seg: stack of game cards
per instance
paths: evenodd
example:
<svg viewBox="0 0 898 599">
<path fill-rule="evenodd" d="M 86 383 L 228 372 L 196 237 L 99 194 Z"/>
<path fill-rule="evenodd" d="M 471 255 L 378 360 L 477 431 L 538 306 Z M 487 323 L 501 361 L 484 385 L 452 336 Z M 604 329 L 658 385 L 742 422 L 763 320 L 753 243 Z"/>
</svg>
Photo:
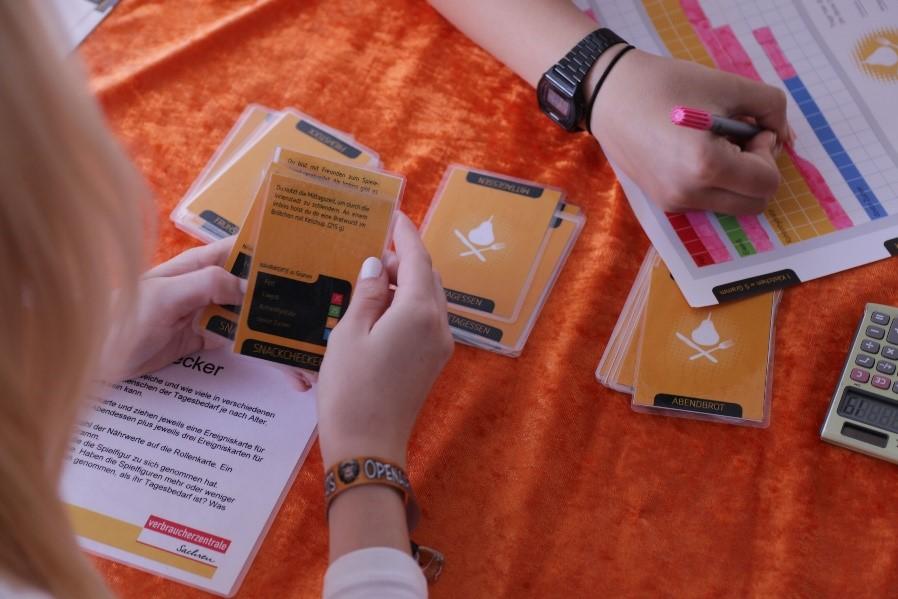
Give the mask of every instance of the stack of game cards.
<svg viewBox="0 0 898 599">
<path fill-rule="evenodd" d="M 633 410 L 765 428 L 769 423 L 772 368 L 774 319 L 781 292 L 769 293 L 737 301 L 700 309 L 690 308 L 656 251 L 651 248 L 643 263 L 596 371 L 596 378 L 605 386 L 631 395 Z"/>
<path fill-rule="evenodd" d="M 422 238 L 432 257 L 435 270 L 440 273 L 449 305 L 449 321 L 454 337 L 458 341 L 510 356 L 520 355 L 537 317 L 583 226 L 585 218 L 577 207 L 567 203 L 561 190 L 535 183 L 453 164 L 447 170 L 423 223 Z"/>
<path fill-rule="evenodd" d="M 280 147 L 348 164 L 376 168 L 381 164 L 378 155 L 372 150 L 356 142 L 350 134 L 333 129 L 294 109 L 274 110 L 258 105 L 250 105 L 245 110 L 209 162 L 171 214 L 172 221 L 185 232 L 207 242 L 233 235 L 237 232 L 262 175 L 271 161 L 276 147 Z"/>
<path fill-rule="evenodd" d="M 277 147 L 272 161 L 267 164 L 238 228 L 239 232 L 224 267 L 237 276 L 247 279 L 247 289 L 242 306 L 210 305 L 200 316 L 197 325 L 200 330 L 234 340 L 234 352 L 314 372 L 319 370 L 331 331 L 345 314 L 361 264 L 368 256 L 381 256 L 386 249 L 404 186 L 402 177 L 371 168 L 356 166 Z"/>
</svg>

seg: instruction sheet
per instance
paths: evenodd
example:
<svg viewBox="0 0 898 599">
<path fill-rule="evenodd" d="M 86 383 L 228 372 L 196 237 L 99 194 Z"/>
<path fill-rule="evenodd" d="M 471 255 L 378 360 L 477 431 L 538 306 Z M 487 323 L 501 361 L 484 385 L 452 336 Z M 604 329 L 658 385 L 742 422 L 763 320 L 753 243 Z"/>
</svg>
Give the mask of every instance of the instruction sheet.
<svg viewBox="0 0 898 599">
<path fill-rule="evenodd" d="M 222 595 L 235 593 L 311 444 L 317 425 L 314 392 L 300 373 L 234 354 L 228 348 L 188 356 L 157 372 L 111 385 L 98 394 L 80 421 L 60 487 L 81 545 L 92 553 Z"/>
</svg>

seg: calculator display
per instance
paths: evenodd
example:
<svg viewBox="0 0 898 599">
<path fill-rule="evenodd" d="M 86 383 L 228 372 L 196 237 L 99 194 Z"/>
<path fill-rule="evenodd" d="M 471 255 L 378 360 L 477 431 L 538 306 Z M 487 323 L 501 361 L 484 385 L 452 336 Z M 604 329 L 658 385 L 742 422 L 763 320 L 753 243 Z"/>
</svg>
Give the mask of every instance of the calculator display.
<svg viewBox="0 0 898 599">
<path fill-rule="evenodd" d="M 840 416 L 898 434 L 898 404 L 870 395 L 858 393 L 850 389 L 846 389 L 837 411 Z"/>
</svg>

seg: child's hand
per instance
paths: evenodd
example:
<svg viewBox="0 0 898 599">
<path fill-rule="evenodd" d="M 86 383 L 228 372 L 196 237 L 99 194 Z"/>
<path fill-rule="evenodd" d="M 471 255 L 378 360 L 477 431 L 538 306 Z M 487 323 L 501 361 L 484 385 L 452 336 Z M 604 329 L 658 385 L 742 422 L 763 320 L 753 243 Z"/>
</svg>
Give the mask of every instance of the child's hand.
<svg viewBox="0 0 898 599">
<path fill-rule="evenodd" d="M 220 267 L 234 242 L 231 238 L 188 250 L 146 272 L 139 283 L 135 322 L 131 334 L 132 350 L 117 374 L 118 378 L 133 377 L 162 368 L 178 358 L 216 344 L 217 336 L 205 337 L 193 329 L 193 322 L 198 312 L 210 304 L 241 304 L 243 297 L 243 281 Z M 115 363 L 115 356 L 111 356 L 107 363 Z"/>
<path fill-rule="evenodd" d="M 386 255 L 383 262 L 370 257 L 363 266 L 348 309 L 331 335 L 320 373 L 318 390 L 319 434 L 325 468 L 342 459 L 365 455 L 381 457 L 405 467 L 407 445 L 417 414 L 438 374 L 452 353 L 454 345 L 449 329 L 445 295 L 438 275 L 432 269 L 430 258 L 414 226 L 405 215 L 400 214 L 395 231 L 396 255 Z M 395 294 L 388 287 L 392 281 L 396 286 Z"/>
<path fill-rule="evenodd" d="M 663 209 L 668 211 L 709 210 L 735 215 L 759 213 L 764 210 L 780 183 L 775 158 L 783 143 L 791 143 L 794 136 L 786 120 L 786 97 L 778 88 L 689 62 L 664 58 L 635 50 L 623 57 L 600 91 L 592 116 L 592 130 L 606 154 Z M 676 126 L 670 122 L 670 111 L 676 105 L 696 107 L 722 116 L 751 118 L 766 130 L 753 138 L 742 148 L 715 134 Z"/>
</svg>

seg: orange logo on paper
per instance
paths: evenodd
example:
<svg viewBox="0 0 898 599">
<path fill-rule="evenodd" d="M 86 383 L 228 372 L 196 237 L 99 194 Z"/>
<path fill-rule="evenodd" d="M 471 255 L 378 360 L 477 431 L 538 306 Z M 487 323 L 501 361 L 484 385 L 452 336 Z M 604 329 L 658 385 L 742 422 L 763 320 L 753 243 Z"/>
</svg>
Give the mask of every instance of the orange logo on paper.
<svg viewBox="0 0 898 599">
<path fill-rule="evenodd" d="M 898 29 L 892 28 L 884 28 L 872 32 L 861 39 L 855 47 L 855 58 L 862 71 L 882 81 L 898 82 Z"/>
</svg>

